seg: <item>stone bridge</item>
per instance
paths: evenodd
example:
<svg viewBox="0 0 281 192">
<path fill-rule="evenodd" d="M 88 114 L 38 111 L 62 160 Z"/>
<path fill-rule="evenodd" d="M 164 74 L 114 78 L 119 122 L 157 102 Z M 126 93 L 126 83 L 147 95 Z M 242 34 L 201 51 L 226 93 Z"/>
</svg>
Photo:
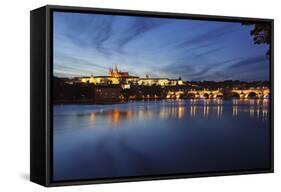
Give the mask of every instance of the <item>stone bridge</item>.
<svg viewBox="0 0 281 192">
<path fill-rule="evenodd" d="M 267 87 L 266 89 L 254 89 L 240 90 L 238 89 L 232 90 L 232 95 L 233 97 L 242 98 L 246 99 L 250 97 L 250 98 L 254 97 L 255 98 L 263 99 L 264 98 L 268 98 L 270 93 L 270 91 Z"/>
<path fill-rule="evenodd" d="M 221 89 L 215 90 L 198 90 L 178 91 L 169 91 L 167 94 L 167 98 L 194 98 L 192 99 L 207 98 L 213 99 L 218 98 L 222 98 L 227 95 L 223 95 L 228 93 L 228 97 L 245 99 L 250 98 L 257 98 L 261 99 L 269 97 L 270 91 L 267 87 L 262 89 L 234 89 L 227 92 L 225 92 Z"/>
</svg>

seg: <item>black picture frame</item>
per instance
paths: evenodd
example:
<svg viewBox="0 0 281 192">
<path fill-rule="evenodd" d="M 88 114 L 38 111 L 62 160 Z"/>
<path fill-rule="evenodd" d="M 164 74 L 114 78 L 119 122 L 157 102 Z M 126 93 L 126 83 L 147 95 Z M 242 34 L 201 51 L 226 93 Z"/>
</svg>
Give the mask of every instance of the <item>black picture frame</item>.
<svg viewBox="0 0 281 192">
<path fill-rule="evenodd" d="M 186 14 L 178 13 L 156 12 L 129 10 L 108 9 L 81 7 L 60 6 L 52 5 L 48 5 L 34 10 L 30 12 L 30 76 L 30 147 L 30 180 L 38 184 L 49 187 L 53 186 L 72 185 L 103 183 L 139 181 L 166 179 L 189 178 L 199 177 L 220 176 L 244 174 L 269 173 L 274 173 L 274 75 L 273 71 L 274 59 L 274 19 L 268 19 L 236 17 L 222 16 L 206 15 Z M 53 71 L 53 42 L 52 25 L 53 19 L 52 15 L 53 11 L 77 12 L 103 14 L 136 16 L 166 18 L 188 19 L 201 20 L 224 21 L 238 22 L 246 21 L 261 23 L 268 23 L 271 27 L 270 62 L 270 96 L 271 100 L 270 105 L 270 139 L 271 144 L 270 156 L 271 164 L 270 169 L 229 171 L 225 171 L 198 173 L 194 173 L 171 175 L 158 175 L 138 177 L 111 178 L 105 179 L 68 181 L 54 182 L 52 179 L 52 83 L 51 79 Z"/>
</svg>

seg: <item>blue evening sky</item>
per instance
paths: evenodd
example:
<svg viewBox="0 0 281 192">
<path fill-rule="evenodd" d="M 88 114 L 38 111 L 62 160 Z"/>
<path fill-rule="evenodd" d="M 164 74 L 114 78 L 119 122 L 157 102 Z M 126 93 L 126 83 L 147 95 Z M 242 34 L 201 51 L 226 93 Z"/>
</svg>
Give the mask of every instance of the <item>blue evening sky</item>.
<svg viewBox="0 0 281 192">
<path fill-rule="evenodd" d="M 211 21 L 189 20 L 156 18 L 102 15 L 98 14 L 72 13 L 64 12 L 54 12 L 54 75 L 62 77 L 87 76 L 92 75 L 107 75 L 108 69 L 116 65 L 123 71 L 127 71 L 131 74 L 143 77 L 147 74 L 151 77 L 160 77 L 177 78 L 180 76 L 184 80 L 193 80 L 197 81 L 208 80 L 213 80 L 217 81 L 230 79 L 235 80 L 253 81 L 254 80 L 269 80 L 269 61 L 265 55 L 269 45 L 254 45 L 250 32 L 253 26 L 245 26 L 240 23 Z"/>
</svg>

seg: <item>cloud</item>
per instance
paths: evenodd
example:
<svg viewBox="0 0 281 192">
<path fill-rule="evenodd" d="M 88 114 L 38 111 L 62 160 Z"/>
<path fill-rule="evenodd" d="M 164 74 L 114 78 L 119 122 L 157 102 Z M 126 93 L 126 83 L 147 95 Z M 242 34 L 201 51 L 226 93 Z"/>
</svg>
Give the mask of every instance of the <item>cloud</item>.
<svg viewBox="0 0 281 192">
<path fill-rule="evenodd" d="M 252 80 L 269 80 L 269 61 L 266 56 L 267 55 L 256 55 L 258 56 L 254 56 L 247 58 L 242 59 L 233 64 L 227 68 L 223 71 L 226 76 L 227 74 L 229 78 L 232 78 L 239 79 L 247 81 Z"/>
<path fill-rule="evenodd" d="M 147 32 L 159 27 L 163 25 L 165 23 L 159 22 L 153 22 L 153 20 L 149 20 L 145 18 L 134 18 L 132 22 L 127 28 L 127 29 L 123 34 L 119 36 L 117 44 L 118 44 L 118 48 L 119 50 L 126 46 L 129 43 L 139 36 Z"/>
<path fill-rule="evenodd" d="M 60 68 L 61 71 L 64 66 L 64 70 L 69 72 L 73 73 L 75 68 L 76 70 L 80 72 L 89 75 L 95 68 L 99 73 L 103 74 L 108 71 L 108 67 L 98 64 L 97 64 L 92 61 L 91 61 L 73 56 L 69 55 L 65 53 L 55 52 L 54 58 L 54 69 L 56 69 Z"/>
<path fill-rule="evenodd" d="M 250 81 L 257 80 L 268 80 L 269 74 L 269 69 L 268 62 L 269 62 L 265 55 L 260 55 L 258 56 L 253 56 L 248 58 L 238 59 L 235 60 L 225 65 L 221 65 L 221 69 L 220 67 L 216 70 L 211 73 L 204 74 L 204 77 L 209 80 L 225 80 L 229 79 L 236 80 Z M 194 80 L 200 80 L 201 76 L 197 76 L 199 77 L 194 78 Z"/>
<path fill-rule="evenodd" d="M 236 63 L 229 67 L 232 69 L 237 69 L 250 67 L 256 65 L 258 63 L 267 63 L 268 61 L 267 57 L 265 56 L 267 55 L 261 55 L 257 56 L 241 60 L 240 61 Z"/>
<path fill-rule="evenodd" d="M 64 70 L 54 69 L 54 76 L 59 77 L 75 77 L 82 76 L 84 75 L 77 72 L 76 72 L 72 73 L 74 72 L 69 72 Z"/>
<path fill-rule="evenodd" d="M 192 38 L 188 38 L 184 41 L 179 44 L 178 43 L 178 47 L 192 46 L 193 45 L 199 44 L 206 43 L 209 41 L 213 41 L 218 39 L 226 35 L 228 35 L 236 31 L 237 31 L 236 27 L 232 25 L 226 24 L 224 25 L 208 31 L 204 31 L 203 33 L 197 35 Z"/>
<path fill-rule="evenodd" d="M 208 80 L 225 79 L 226 77 L 226 76 L 223 72 L 226 68 L 234 62 L 238 60 L 238 58 L 234 58 L 232 59 L 227 59 L 222 61 L 216 62 L 209 64 L 204 65 L 203 67 L 199 69 L 199 71 L 189 74 L 188 73 L 188 78 L 189 78 L 196 81 Z"/>
<path fill-rule="evenodd" d="M 86 14 L 63 13 L 57 14 L 55 17 L 54 24 L 55 36 L 54 34 L 55 39 L 60 36 L 64 37 L 64 39 L 78 47 L 85 49 L 95 49 L 105 56 L 110 56 L 111 54 L 110 50 L 104 47 L 104 43 L 110 39 L 113 34 L 113 30 L 112 26 L 115 20 L 113 16 L 109 16 L 97 17 L 92 15 Z M 58 41 L 61 39 L 57 39 Z"/>
<path fill-rule="evenodd" d="M 224 48 L 222 47 L 215 47 L 217 48 L 212 48 L 199 53 L 194 55 L 194 58 L 203 57 L 205 57 L 211 54 L 213 54 L 222 50 Z"/>
<path fill-rule="evenodd" d="M 204 78 L 203 78 L 200 76 L 195 77 L 191 80 L 196 81 L 211 80 L 211 81 L 215 80 L 213 81 L 221 81 L 230 79 L 234 80 L 236 80 L 232 78 L 234 77 L 230 75 L 225 73 L 224 71 L 215 71 L 211 73 L 209 73 L 204 75 Z"/>
<path fill-rule="evenodd" d="M 81 68 L 81 67 L 78 66 L 74 67 L 69 65 L 71 64 L 61 63 L 62 64 L 55 63 L 55 69 L 58 70 L 62 71 L 66 71 L 74 73 L 85 74 L 89 73 L 89 70 Z"/>
<path fill-rule="evenodd" d="M 190 59 L 190 57 L 183 57 L 173 62 L 165 67 L 161 68 L 161 70 L 164 73 L 176 76 L 180 76 L 186 79 L 193 80 L 203 80 L 208 79 L 210 75 L 216 71 L 226 67 L 230 65 L 234 62 L 240 59 L 239 58 L 223 59 L 225 60 L 218 61 L 214 61 L 211 63 L 208 61 L 204 63 L 200 58 L 200 60 L 196 59 Z M 214 50 L 209 50 L 205 52 L 210 52 L 215 51 L 215 47 Z"/>
</svg>

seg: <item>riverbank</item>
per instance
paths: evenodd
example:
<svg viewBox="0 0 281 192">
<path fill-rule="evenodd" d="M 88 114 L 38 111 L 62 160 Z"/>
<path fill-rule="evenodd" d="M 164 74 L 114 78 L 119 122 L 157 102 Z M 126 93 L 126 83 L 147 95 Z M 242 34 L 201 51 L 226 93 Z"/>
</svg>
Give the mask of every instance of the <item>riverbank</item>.
<svg viewBox="0 0 281 192">
<path fill-rule="evenodd" d="M 213 101 L 228 101 L 232 100 L 247 101 L 251 100 L 258 101 L 269 101 L 269 99 L 260 99 L 256 98 L 248 99 L 230 98 L 222 99 L 224 98 L 210 99 L 201 98 L 191 99 L 172 99 L 159 98 L 155 99 L 139 99 L 127 100 L 123 100 L 115 101 L 117 100 L 107 101 L 94 101 L 93 99 L 75 100 L 57 100 L 53 101 L 53 105 L 109 105 L 120 104 L 124 104 L 132 102 L 145 101 L 204 101 L 208 102 Z"/>
</svg>

